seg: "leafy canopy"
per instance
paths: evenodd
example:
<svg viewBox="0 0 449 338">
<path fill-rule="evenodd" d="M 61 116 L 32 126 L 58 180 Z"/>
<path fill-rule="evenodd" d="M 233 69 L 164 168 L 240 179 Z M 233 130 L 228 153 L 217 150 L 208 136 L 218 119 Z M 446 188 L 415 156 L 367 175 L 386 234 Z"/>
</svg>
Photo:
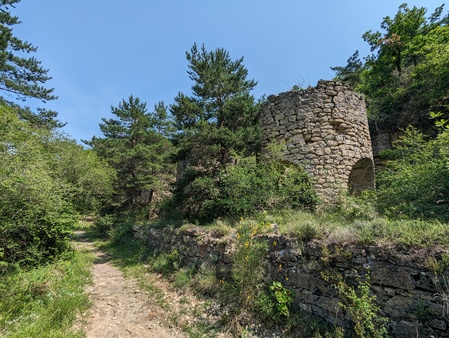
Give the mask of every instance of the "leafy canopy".
<svg viewBox="0 0 449 338">
<path fill-rule="evenodd" d="M 68 235 L 77 218 L 77 212 L 95 212 L 110 190 L 110 181 L 109 172 L 94 154 L 83 149 L 73 141 L 46 129 L 39 129 L 20 119 L 11 107 L 0 106 L 0 153 L 2 160 L 0 164 L 0 234 L 0 273 L 15 267 L 31 266 L 59 256 L 68 248 Z"/>
<path fill-rule="evenodd" d="M 441 130 L 436 138 L 428 140 L 422 133 L 414 128 L 408 127 L 401 138 L 395 142 L 395 149 L 383 152 L 383 156 L 389 159 L 385 169 L 379 172 L 377 179 L 378 206 L 388 215 L 398 217 L 438 219 L 444 221 L 449 221 L 449 129 Z"/>
<path fill-rule="evenodd" d="M 337 79 L 350 83 L 358 91 L 365 94 L 368 106 L 369 120 L 373 131 L 394 131 L 409 124 L 424 130 L 432 129 L 433 125 L 428 117 L 430 111 L 439 111 L 447 113 L 449 87 L 448 74 L 449 56 L 447 52 L 449 15 L 443 15 L 443 5 L 437 8 L 430 16 L 426 18 L 427 8 L 409 7 L 403 3 L 394 17 L 386 16 L 381 24 L 382 31 L 368 31 L 362 37 L 370 46 L 371 54 L 361 60 L 357 51 L 349 60 L 345 67 L 333 67 Z"/>
</svg>

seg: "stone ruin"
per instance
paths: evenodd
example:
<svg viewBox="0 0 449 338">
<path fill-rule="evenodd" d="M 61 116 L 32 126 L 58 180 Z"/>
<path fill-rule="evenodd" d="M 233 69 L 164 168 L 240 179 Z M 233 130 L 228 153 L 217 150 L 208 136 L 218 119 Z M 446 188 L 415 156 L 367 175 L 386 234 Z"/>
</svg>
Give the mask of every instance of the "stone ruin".
<svg viewBox="0 0 449 338">
<path fill-rule="evenodd" d="M 291 91 L 275 95 L 271 95 L 261 109 L 261 123 L 263 134 L 262 145 L 265 149 L 270 142 L 286 144 L 282 153 L 284 160 L 303 167 L 313 179 L 316 191 L 321 200 L 325 202 L 335 202 L 341 192 L 347 191 L 353 194 L 360 194 L 363 190 L 374 189 L 374 169 L 372 149 L 368 126 L 365 102 L 363 96 L 354 92 L 347 86 L 340 82 L 320 80 L 315 88 L 305 90 Z"/>
</svg>

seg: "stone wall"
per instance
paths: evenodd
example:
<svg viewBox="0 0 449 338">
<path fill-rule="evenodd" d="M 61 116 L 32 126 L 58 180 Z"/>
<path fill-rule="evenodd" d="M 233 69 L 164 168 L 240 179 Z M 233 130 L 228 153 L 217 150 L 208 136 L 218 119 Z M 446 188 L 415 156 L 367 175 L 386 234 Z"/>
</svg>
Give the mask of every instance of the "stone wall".
<svg viewBox="0 0 449 338">
<path fill-rule="evenodd" d="M 337 82 L 320 80 L 316 87 L 307 90 L 293 91 L 270 96 L 261 109 L 261 124 L 263 132 L 263 147 L 272 142 L 282 142 L 286 145 L 283 155 L 285 160 L 302 166 L 315 180 L 315 186 L 320 197 L 326 201 L 332 201 L 342 191 L 348 190 L 357 194 L 363 190 L 373 188 L 374 184 L 374 171 L 373 158 L 364 99 L 361 95 L 357 94 L 344 84 Z"/>
<path fill-rule="evenodd" d="M 285 287 L 295 291 L 295 308 L 300 309 L 302 313 L 345 328 L 354 327 L 350 315 L 339 307 L 340 298 L 331 283 L 323 278 L 322 272 L 337 273 L 345 278 L 347 283 L 357 287 L 357 276 L 365 276 L 369 273 L 372 294 L 376 295 L 381 311 L 381 315 L 388 318 L 387 327 L 391 337 L 449 337 L 449 285 L 445 286 L 443 280 L 435 284 L 434 272 L 429 269 L 430 258 L 441 259 L 442 254 L 449 254 L 442 249 L 402 251 L 396 248 L 373 246 L 325 244 L 315 240 L 304 242 L 278 234 L 270 234 L 259 237 L 268 242 L 270 249 L 264 260 L 266 276 L 266 282 L 269 286 L 272 281 L 280 281 Z M 234 250 L 235 236 L 231 235 L 223 236 L 198 227 L 191 227 L 184 229 L 152 229 L 143 235 L 151 248 L 162 253 L 168 253 L 175 249 L 179 252 L 183 266 L 211 264 L 221 277 L 229 275 L 232 265 L 232 254 Z M 449 272 L 446 266 L 445 275 Z"/>
</svg>

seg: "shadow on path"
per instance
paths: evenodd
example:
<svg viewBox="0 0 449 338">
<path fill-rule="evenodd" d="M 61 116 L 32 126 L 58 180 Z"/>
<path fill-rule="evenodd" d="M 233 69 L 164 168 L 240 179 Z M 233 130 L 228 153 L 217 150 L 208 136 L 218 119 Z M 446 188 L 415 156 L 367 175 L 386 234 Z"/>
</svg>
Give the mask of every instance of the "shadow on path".
<svg viewBox="0 0 449 338">
<path fill-rule="evenodd" d="M 75 244 L 75 249 L 84 249 L 93 252 L 95 256 L 93 263 L 96 264 L 102 264 L 107 263 L 111 261 L 112 257 L 109 253 L 105 252 L 97 247 L 94 243 L 98 237 L 95 236 L 91 233 L 87 231 L 83 230 L 78 230 L 73 232 L 72 236 L 72 240 Z"/>
</svg>

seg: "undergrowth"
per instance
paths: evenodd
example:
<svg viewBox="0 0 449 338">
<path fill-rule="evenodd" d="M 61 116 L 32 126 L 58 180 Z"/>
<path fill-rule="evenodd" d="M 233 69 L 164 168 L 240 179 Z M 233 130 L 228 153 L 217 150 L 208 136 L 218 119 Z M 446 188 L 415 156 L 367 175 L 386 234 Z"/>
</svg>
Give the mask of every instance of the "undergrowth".
<svg viewBox="0 0 449 338">
<path fill-rule="evenodd" d="M 53 263 L 27 271 L 22 271 L 0 278 L 0 337 L 31 337 L 35 338 L 60 337 L 84 337 L 84 332 L 71 328 L 79 316 L 89 308 L 89 301 L 87 295 L 83 293 L 83 287 L 91 279 L 90 270 L 93 260 L 93 255 L 84 251 L 68 252 L 63 259 Z"/>
</svg>

